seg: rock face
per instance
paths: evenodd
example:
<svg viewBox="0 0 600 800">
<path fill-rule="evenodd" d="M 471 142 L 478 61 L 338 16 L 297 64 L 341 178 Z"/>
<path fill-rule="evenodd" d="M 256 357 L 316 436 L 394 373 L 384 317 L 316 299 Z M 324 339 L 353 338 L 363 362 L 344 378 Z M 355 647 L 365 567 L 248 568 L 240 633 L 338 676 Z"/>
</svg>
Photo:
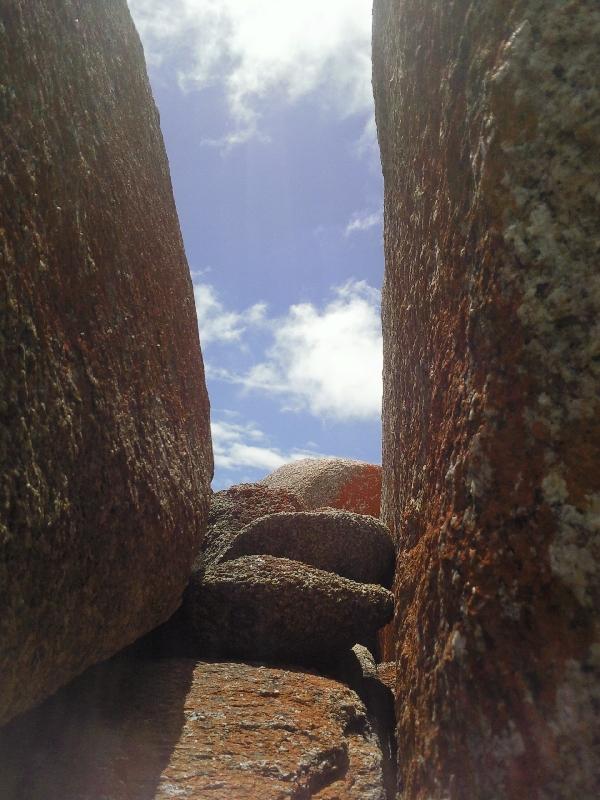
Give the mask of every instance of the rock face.
<svg viewBox="0 0 600 800">
<path fill-rule="evenodd" d="M 203 657 L 230 657 L 284 663 L 319 664 L 332 660 L 341 652 L 378 630 L 391 619 L 393 611 L 392 594 L 380 586 L 359 583 L 288 559 L 269 556 L 246 556 L 210 567 L 204 574 L 195 575 L 186 593 L 185 612 Z"/>
<path fill-rule="evenodd" d="M 246 525 L 263 516 L 280 512 L 295 512 L 304 510 L 304 505 L 294 493 L 286 489 L 271 489 L 255 484 L 240 484 L 213 494 L 211 498 L 207 530 L 203 545 L 203 560 L 207 563 L 214 563 L 220 558 L 235 536 Z"/>
<path fill-rule="evenodd" d="M 386 272 L 383 296 L 384 372 L 382 516 L 395 535 L 399 550 L 396 593 L 401 609 L 385 656 L 399 660 L 396 691 L 402 798 L 492 799 L 597 797 L 600 792 L 600 627 L 600 274 L 598 270 L 600 207 L 600 8 L 595 0 L 457 0 L 375 0 L 373 52 L 377 125 L 384 171 Z"/>
<path fill-rule="evenodd" d="M 357 582 L 389 585 L 393 576 L 395 554 L 393 542 L 387 528 L 373 517 L 342 511 L 323 511 L 319 512 L 283 513 L 272 514 L 258 519 L 243 528 L 232 540 L 222 556 L 222 560 L 232 560 L 241 556 L 265 554 L 303 562 L 323 570 L 333 572 Z"/>
<path fill-rule="evenodd" d="M 203 663 L 182 659 L 136 663 L 109 663 L 91 671 L 47 703 L 10 725 L 0 740 L 0 782 L 3 800 L 170 800 L 177 797 L 222 800 L 297 800 L 385 800 L 380 751 L 357 694 L 336 682 L 314 674 L 233 663 Z"/>
<path fill-rule="evenodd" d="M 104 658 L 168 617 L 179 604 L 205 524 L 212 464 L 206 396 L 191 284 L 180 235 L 159 122 L 145 71 L 143 52 L 124 0 L 90 4 L 76 0 L 2 2 L 0 32 L 0 490 L 0 723 L 44 697 L 90 664 Z"/>
<path fill-rule="evenodd" d="M 379 517 L 380 511 L 381 481 L 381 466 L 340 458 L 325 458 L 321 459 L 303 459 L 284 465 L 258 483 L 272 489 L 283 489 L 293 492 L 301 501 L 306 510 L 314 510 L 325 507 L 343 509 L 357 513 Z"/>
</svg>

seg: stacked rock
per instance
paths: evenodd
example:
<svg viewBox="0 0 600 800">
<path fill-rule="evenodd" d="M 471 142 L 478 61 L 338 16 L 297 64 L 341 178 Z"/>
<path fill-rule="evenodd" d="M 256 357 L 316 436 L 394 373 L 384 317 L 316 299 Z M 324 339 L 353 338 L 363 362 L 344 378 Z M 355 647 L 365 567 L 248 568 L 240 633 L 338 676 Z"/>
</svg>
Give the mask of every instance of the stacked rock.
<svg viewBox="0 0 600 800">
<path fill-rule="evenodd" d="M 357 642 L 366 640 L 391 619 L 393 612 L 393 595 L 384 587 L 390 585 L 395 557 L 392 538 L 386 527 L 375 518 L 345 511 L 329 510 L 315 512 L 287 511 L 263 515 L 238 528 L 231 518 L 231 506 L 222 498 L 217 498 L 209 532 L 202 567 L 193 576 L 185 598 L 185 610 L 189 627 L 203 654 L 210 657 L 229 657 L 260 661 L 317 665 L 333 661 Z"/>
</svg>

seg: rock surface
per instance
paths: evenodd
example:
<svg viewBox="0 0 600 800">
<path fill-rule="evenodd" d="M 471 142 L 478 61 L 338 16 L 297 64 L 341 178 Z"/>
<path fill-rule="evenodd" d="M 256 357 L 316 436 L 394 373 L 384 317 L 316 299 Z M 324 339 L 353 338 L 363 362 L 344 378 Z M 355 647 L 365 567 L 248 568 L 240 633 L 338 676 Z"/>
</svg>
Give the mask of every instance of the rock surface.
<svg viewBox="0 0 600 800">
<path fill-rule="evenodd" d="M 392 538 L 387 528 L 380 522 L 372 517 L 344 511 L 278 513 L 259 518 L 242 529 L 223 552 L 222 561 L 231 560 L 248 555 L 270 555 L 302 562 L 362 583 L 376 583 L 389 587 L 393 574 L 395 554 Z"/>
<path fill-rule="evenodd" d="M 207 530 L 203 545 L 203 559 L 207 564 L 216 562 L 239 531 L 248 524 L 266 515 L 281 512 L 294 512 L 306 510 L 301 501 L 294 493 L 286 489 L 271 489 L 255 484 L 240 484 L 213 494 L 211 498 Z"/>
<path fill-rule="evenodd" d="M 0 783 L 3 800 L 166 800 L 177 798 L 211 798 L 215 800 L 276 800 L 384 800 L 381 754 L 357 694 L 337 682 L 314 674 L 233 663 L 205 663 L 182 659 L 132 663 L 115 660 L 91 671 L 39 708 L 11 724 L 0 737 Z"/>
<path fill-rule="evenodd" d="M 600 796 L 600 533 L 600 273 L 597 266 L 600 231 L 600 8 L 596 0 L 431 0 L 375 0 L 373 49 L 376 113 L 385 184 L 385 277 L 383 295 L 384 377 L 382 518 L 395 535 L 399 551 L 396 593 L 401 608 L 385 657 L 397 661 L 398 748 L 403 800 L 564 799 Z"/>
<path fill-rule="evenodd" d="M 358 644 L 342 655 L 336 669 L 336 676 L 356 692 L 365 705 L 369 721 L 379 743 L 383 758 L 383 768 L 384 782 L 389 798 L 395 797 L 397 780 L 394 697 L 393 691 L 389 684 L 390 671 L 388 665 L 376 664 L 374 657 L 366 647 Z"/>
<path fill-rule="evenodd" d="M 186 593 L 183 611 L 188 620 L 203 657 L 230 657 L 284 663 L 319 664 L 334 659 L 342 651 L 363 640 L 391 619 L 393 612 L 392 594 L 380 586 L 359 583 L 291 560 L 269 556 L 246 556 L 211 567 L 205 574 L 194 577 Z"/>
<path fill-rule="evenodd" d="M 0 723 L 27 708 L 89 665 L 106 657 L 168 617 L 179 604 L 205 523 L 212 466 L 208 410 L 191 283 L 182 244 L 158 117 L 147 80 L 142 49 L 124 0 L 87 3 L 70 0 L 14 0 L 2 3 L 0 30 L 0 590 Z"/>
<path fill-rule="evenodd" d="M 367 514 L 378 518 L 380 514 L 381 474 L 381 466 L 341 458 L 324 458 L 320 459 L 304 459 L 285 464 L 258 483 L 272 489 L 285 489 L 292 492 L 299 497 L 306 510 L 315 510 L 326 507 L 343 509 L 360 514 Z"/>
</svg>

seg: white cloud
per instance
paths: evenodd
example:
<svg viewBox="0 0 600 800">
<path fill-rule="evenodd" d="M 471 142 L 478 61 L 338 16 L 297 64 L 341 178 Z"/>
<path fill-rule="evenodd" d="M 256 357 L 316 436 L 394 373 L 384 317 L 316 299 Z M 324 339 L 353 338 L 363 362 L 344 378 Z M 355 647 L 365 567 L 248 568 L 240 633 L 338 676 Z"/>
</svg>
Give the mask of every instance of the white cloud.
<svg viewBox="0 0 600 800">
<path fill-rule="evenodd" d="M 318 417 L 335 419 L 340 421 L 380 417 L 382 386 L 382 339 L 379 308 L 380 293 L 363 281 L 350 281 L 334 290 L 334 297 L 321 309 L 310 303 L 292 305 L 285 316 L 268 320 L 262 317 L 261 324 L 270 331 L 272 340 L 262 359 L 244 372 L 235 372 L 207 364 L 207 378 L 241 385 L 245 390 L 280 396 L 283 410 L 306 411 Z"/>
<path fill-rule="evenodd" d="M 241 312 L 229 311 L 225 309 L 214 288 L 209 284 L 198 283 L 193 286 L 201 340 L 203 346 L 215 341 L 226 342 L 238 341 L 249 325 L 256 325 L 261 323 L 265 318 L 267 306 L 263 303 L 256 304 Z"/>
<path fill-rule="evenodd" d="M 363 212 L 354 214 L 348 223 L 345 230 L 345 235 L 349 236 L 355 233 L 365 231 L 382 224 L 382 215 L 381 210 L 373 213 Z"/>
<path fill-rule="evenodd" d="M 211 425 L 215 465 L 218 469 L 226 471 L 237 471 L 247 469 L 254 469 L 261 470 L 267 473 L 291 461 L 309 457 L 319 457 L 319 453 L 294 449 L 286 454 L 279 449 L 269 446 L 266 435 L 253 423 L 226 422 L 222 421 L 214 421 Z"/>
<path fill-rule="evenodd" d="M 370 49 L 372 0 L 240 0 L 128 0 L 131 10 L 143 40 L 149 61 L 171 61 L 177 65 L 181 86 L 202 88 L 217 84 L 223 85 L 236 128 L 228 138 L 231 145 L 257 133 L 261 102 L 275 91 L 289 103 L 319 90 L 325 102 L 343 116 L 355 113 L 372 114 L 371 67 Z"/>
</svg>

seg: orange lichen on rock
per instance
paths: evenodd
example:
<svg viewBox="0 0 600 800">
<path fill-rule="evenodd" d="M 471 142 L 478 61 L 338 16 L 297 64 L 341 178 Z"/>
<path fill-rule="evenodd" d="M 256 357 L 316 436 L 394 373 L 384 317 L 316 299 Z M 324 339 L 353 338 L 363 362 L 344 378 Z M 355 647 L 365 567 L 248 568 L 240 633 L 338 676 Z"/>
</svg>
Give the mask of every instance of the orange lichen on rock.
<svg viewBox="0 0 600 800">
<path fill-rule="evenodd" d="M 544 0 L 474 1 L 375 0 L 373 50 L 376 114 L 385 185 L 385 277 L 382 303 L 384 350 L 382 518 L 397 540 L 396 619 L 385 635 L 384 658 L 397 660 L 396 685 L 400 787 L 403 800 L 462 800 L 594 797 L 600 794 L 599 714 L 596 699 L 600 690 L 600 469 L 600 290 L 597 248 L 600 214 L 600 50 L 600 7 L 592 0 L 548 3 Z"/>
<path fill-rule="evenodd" d="M 159 121 L 145 69 L 143 49 L 124 0 L 105 2 L 11 0 L 0 5 L 0 446 L 0 724 L 43 698 L 94 662 L 105 659 L 169 617 L 178 606 L 206 525 L 212 468 L 209 412 L 191 280 L 183 247 Z"/>
<path fill-rule="evenodd" d="M 273 488 L 283 488 L 293 492 L 299 497 L 307 510 L 315 510 L 328 507 L 342 509 L 357 513 L 380 517 L 381 483 L 381 467 L 377 465 L 340 458 L 320 458 L 318 459 L 302 459 L 283 466 L 262 480 L 260 484 Z"/>
<path fill-rule="evenodd" d="M 101 796 L 115 800 L 170 800 L 175 797 L 212 798 L 216 800 L 282 800 L 300 798 L 326 800 L 385 800 L 381 751 L 358 695 L 340 683 L 303 670 L 288 670 L 238 663 L 203 663 L 192 659 L 132 660 L 123 656 L 92 670 L 47 703 L 15 722 L 0 735 L 0 783 L 3 800 L 98 800 Z"/>
</svg>

